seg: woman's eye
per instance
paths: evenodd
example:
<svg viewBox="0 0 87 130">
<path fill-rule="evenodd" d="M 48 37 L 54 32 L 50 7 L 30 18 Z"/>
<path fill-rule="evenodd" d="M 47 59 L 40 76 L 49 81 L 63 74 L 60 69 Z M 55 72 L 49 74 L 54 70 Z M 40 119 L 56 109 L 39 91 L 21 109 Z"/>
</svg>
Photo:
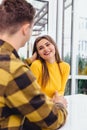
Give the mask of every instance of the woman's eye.
<svg viewBox="0 0 87 130">
<path fill-rule="evenodd" d="M 44 48 L 40 47 L 39 50 L 42 50 Z"/>
<path fill-rule="evenodd" d="M 50 44 L 45 45 L 48 46 L 50 46 Z"/>
</svg>

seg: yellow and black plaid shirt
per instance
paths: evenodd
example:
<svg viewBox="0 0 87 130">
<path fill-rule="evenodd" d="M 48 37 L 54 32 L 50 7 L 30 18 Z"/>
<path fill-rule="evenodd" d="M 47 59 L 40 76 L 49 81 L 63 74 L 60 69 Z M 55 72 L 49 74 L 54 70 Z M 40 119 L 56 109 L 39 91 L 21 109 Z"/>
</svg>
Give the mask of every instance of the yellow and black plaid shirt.
<svg viewBox="0 0 87 130">
<path fill-rule="evenodd" d="M 15 49 L 8 43 L 1 40 L 0 41 L 0 130 L 22 130 L 22 126 L 27 118 L 28 125 L 30 123 L 28 122 L 34 123 L 38 126 L 40 126 L 36 129 L 39 130 L 39 128 L 45 130 L 54 130 L 60 127 L 64 124 L 66 120 L 67 112 L 65 108 L 60 104 L 55 105 L 45 95 L 40 92 L 40 88 L 36 81 L 35 77 L 34 77 L 29 68 L 26 64 L 21 61 Z M 35 128 L 33 129 L 32 127 L 27 129 L 26 130 L 36 130 Z"/>
</svg>

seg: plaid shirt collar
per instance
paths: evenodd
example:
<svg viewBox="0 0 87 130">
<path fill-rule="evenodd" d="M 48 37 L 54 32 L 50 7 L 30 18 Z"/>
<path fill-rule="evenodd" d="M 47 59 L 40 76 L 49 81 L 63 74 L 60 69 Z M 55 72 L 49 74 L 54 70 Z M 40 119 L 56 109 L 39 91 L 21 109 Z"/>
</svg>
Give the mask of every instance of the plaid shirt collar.
<svg viewBox="0 0 87 130">
<path fill-rule="evenodd" d="M 0 39 L 0 48 L 4 48 L 9 51 L 13 53 L 14 54 L 16 58 L 20 58 L 17 52 L 13 47 L 12 45 L 11 47 L 11 44 Z"/>
</svg>

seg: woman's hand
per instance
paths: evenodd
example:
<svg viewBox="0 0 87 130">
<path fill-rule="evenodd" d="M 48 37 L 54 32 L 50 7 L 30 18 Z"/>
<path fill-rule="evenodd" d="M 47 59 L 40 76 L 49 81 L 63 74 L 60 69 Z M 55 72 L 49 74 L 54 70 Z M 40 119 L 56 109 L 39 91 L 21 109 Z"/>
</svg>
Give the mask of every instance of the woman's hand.
<svg viewBox="0 0 87 130">
<path fill-rule="evenodd" d="M 66 108 L 67 106 L 67 100 L 63 97 L 65 96 L 59 96 L 57 91 L 56 90 L 53 96 L 52 101 L 55 103 L 60 103 L 63 104 Z"/>
<path fill-rule="evenodd" d="M 30 57 L 31 62 L 35 61 L 37 58 L 37 53 L 36 52 L 31 56 L 33 57 Z"/>
</svg>

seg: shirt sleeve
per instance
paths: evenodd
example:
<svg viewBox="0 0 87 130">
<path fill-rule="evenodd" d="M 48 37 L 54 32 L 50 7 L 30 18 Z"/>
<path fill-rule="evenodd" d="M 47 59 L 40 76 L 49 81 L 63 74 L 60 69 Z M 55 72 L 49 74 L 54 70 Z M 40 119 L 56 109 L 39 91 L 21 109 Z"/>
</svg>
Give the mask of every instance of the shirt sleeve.
<svg viewBox="0 0 87 130">
<path fill-rule="evenodd" d="M 7 85 L 7 88 L 5 94 L 6 99 L 6 103 L 8 106 L 12 111 L 14 110 L 16 115 L 20 115 L 20 114 L 25 117 L 31 122 L 33 122 L 35 123 L 42 128 L 49 129 L 53 130 L 58 128 L 65 124 L 66 119 L 67 115 L 67 111 L 66 110 L 62 104 L 57 104 L 57 105 L 52 102 L 48 97 L 41 92 L 40 87 L 37 82 L 30 69 L 24 64 L 22 63 L 16 64 L 16 62 L 13 70 L 12 67 L 10 71 L 11 75 L 10 77 L 9 75 L 9 81 Z M 11 64 L 13 64 L 12 62 Z"/>
<path fill-rule="evenodd" d="M 24 64 L 25 62 L 29 67 L 32 63 L 32 62 L 30 58 L 28 58 L 24 60 Z"/>
</svg>

